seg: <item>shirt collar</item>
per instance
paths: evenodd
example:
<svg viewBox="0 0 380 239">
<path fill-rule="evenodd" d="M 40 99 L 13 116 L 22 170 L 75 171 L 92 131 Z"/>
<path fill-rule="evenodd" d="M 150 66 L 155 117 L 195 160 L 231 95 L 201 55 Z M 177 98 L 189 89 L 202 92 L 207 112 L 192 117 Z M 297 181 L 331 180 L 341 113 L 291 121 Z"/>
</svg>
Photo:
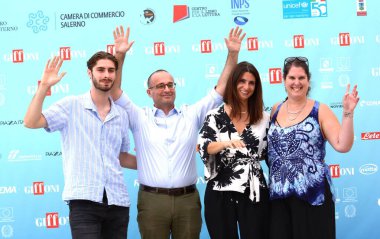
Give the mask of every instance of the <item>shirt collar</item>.
<svg viewBox="0 0 380 239">
<path fill-rule="evenodd" d="M 83 95 L 84 102 L 83 104 L 85 108 L 91 110 L 95 112 L 97 112 L 97 109 L 93 101 L 92 100 L 91 96 L 90 91 Z M 109 99 L 111 103 L 111 107 L 110 112 L 109 112 L 107 117 L 112 118 L 119 115 L 119 112 L 114 103 L 114 102 L 110 96 Z"/>
<path fill-rule="evenodd" d="M 164 111 L 161 111 L 163 110 L 156 108 L 154 105 L 152 111 L 154 116 L 161 117 L 167 117 L 171 116 L 175 114 L 179 114 L 182 112 L 177 108 L 175 107 L 171 110 L 170 110 L 168 115 L 165 115 Z"/>
</svg>

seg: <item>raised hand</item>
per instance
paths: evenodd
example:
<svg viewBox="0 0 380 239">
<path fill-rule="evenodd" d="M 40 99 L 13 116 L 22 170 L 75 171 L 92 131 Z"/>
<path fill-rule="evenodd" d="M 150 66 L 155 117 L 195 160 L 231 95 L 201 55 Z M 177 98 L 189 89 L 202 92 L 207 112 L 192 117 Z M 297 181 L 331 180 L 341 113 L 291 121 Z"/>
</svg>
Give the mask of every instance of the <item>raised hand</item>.
<svg viewBox="0 0 380 239">
<path fill-rule="evenodd" d="M 235 29 L 233 27 L 230 31 L 228 39 L 226 38 L 225 37 L 225 42 L 230 53 L 231 52 L 239 52 L 241 47 L 241 43 L 245 36 L 246 36 L 246 32 L 242 34 L 242 29 L 237 26 Z"/>
<path fill-rule="evenodd" d="M 67 72 L 63 72 L 59 74 L 60 69 L 62 65 L 63 61 L 60 57 L 56 56 L 54 56 L 53 59 L 50 59 L 48 60 L 42 75 L 41 80 L 41 85 L 50 87 L 51 86 L 55 85 L 57 83 L 63 78 L 66 73 Z"/>
<path fill-rule="evenodd" d="M 350 84 L 348 84 L 346 90 L 346 92 L 343 98 L 343 108 L 345 112 L 353 112 L 360 98 L 358 95 L 357 86 L 357 85 L 354 86 L 352 91 L 350 94 Z"/>
<path fill-rule="evenodd" d="M 129 41 L 130 28 L 128 27 L 126 32 L 125 34 L 123 26 L 122 26 L 119 27 L 115 27 L 117 28 L 113 31 L 114 40 L 115 50 L 116 53 L 122 53 L 124 54 L 129 51 L 129 50 L 132 46 L 134 42 L 135 41 Z"/>
</svg>

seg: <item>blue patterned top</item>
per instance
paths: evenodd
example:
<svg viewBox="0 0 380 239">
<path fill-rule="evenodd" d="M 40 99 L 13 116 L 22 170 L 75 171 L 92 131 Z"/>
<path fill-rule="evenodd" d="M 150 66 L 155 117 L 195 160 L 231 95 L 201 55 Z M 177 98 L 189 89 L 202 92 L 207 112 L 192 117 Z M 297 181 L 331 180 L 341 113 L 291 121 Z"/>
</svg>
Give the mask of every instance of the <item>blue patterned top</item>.
<svg viewBox="0 0 380 239">
<path fill-rule="evenodd" d="M 272 118 L 268 134 L 268 152 L 270 179 L 270 199 L 275 199 L 286 198 L 291 196 L 295 196 L 310 203 L 312 205 L 320 205 L 324 203 L 325 179 L 331 184 L 328 166 L 324 160 L 326 152 L 325 147 L 326 141 L 323 137 L 320 127 L 318 119 L 319 102 L 315 101 L 312 111 L 304 120 L 297 124 L 283 128 L 276 121 L 277 116 L 282 103 L 278 107 Z"/>
</svg>

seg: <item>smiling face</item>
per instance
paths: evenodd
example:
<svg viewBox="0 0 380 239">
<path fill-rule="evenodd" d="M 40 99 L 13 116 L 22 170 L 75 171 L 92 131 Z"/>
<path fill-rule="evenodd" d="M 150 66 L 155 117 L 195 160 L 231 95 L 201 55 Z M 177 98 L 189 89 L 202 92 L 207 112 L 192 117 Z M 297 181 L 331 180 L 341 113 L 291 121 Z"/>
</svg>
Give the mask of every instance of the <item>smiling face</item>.
<svg viewBox="0 0 380 239">
<path fill-rule="evenodd" d="M 255 88 L 255 78 L 252 73 L 248 72 L 244 72 L 241 77 L 237 82 L 237 93 L 238 97 L 241 102 L 247 102 L 250 96 L 251 97 L 253 95 Z"/>
<path fill-rule="evenodd" d="M 285 87 L 286 90 L 289 98 L 295 98 L 306 97 L 309 90 L 310 84 L 309 79 L 303 67 L 291 66 L 289 69 L 288 73 L 284 81 Z"/>
<path fill-rule="evenodd" d="M 88 74 L 90 77 L 92 81 L 94 88 L 101 91 L 106 92 L 110 91 L 114 83 L 114 82 L 116 75 L 116 70 L 114 62 L 108 59 L 99 59 L 93 67 L 92 70 L 88 70 Z"/>
<path fill-rule="evenodd" d="M 170 110 L 174 108 L 174 103 L 176 96 L 176 92 L 175 87 L 171 88 L 170 88 L 166 85 L 170 83 L 175 83 L 173 78 L 168 72 L 164 71 L 160 71 L 153 74 L 150 79 L 147 91 L 148 95 L 153 99 L 154 105 L 157 108 L 166 111 L 166 110 Z M 160 84 L 165 84 L 164 88 L 156 87 L 162 85 Z"/>
</svg>

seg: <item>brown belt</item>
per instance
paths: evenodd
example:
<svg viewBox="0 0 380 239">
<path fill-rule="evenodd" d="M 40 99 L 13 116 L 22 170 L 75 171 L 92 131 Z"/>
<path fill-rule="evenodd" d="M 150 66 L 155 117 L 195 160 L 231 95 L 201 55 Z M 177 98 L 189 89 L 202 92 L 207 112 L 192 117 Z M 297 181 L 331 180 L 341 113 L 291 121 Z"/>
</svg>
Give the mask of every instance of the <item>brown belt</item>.
<svg viewBox="0 0 380 239">
<path fill-rule="evenodd" d="M 140 185 L 140 190 L 153 193 L 164 194 L 172 196 L 178 196 L 187 194 L 192 193 L 196 190 L 196 188 L 195 184 L 189 186 L 178 188 L 166 188 L 152 187 L 141 184 Z"/>
</svg>

